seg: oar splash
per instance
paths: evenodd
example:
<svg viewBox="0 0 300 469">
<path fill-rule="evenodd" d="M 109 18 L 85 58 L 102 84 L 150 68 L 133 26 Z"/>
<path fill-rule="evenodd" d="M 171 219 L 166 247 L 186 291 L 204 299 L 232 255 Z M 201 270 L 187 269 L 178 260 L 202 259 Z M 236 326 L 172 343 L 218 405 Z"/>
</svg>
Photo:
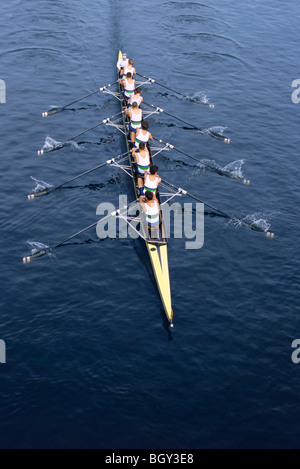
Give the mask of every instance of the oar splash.
<svg viewBox="0 0 300 469">
<path fill-rule="evenodd" d="M 181 150 L 177 148 L 173 145 L 169 143 L 165 142 L 161 139 L 154 138 L 154 140 L 164 145 L 168 148 L 173 150 L 187 157 L 188 158 L 198 162 L 199 163 L 210 171 L 220 175 L 222 176 L 229 177 L 233 179 L 238 180 L 242 182 L 246 185 L 250 185 L 250 181 L 243 178 L 239 176 L 235 173 L 233 173 L 226 168 L 222 169 L 218 166 L 214 167 L 211 163 L 213 162 L 205 162 L 205 160 L 200 160 L 200 159 Z"/>
<path fill-rule="evenodd" d="M 218 127 L 214 127 L 210 129 L 204 129 L 194 125 L 194 124 L 188 122 L 172 114 L 159 107 L 157 107 L 144 101 L 143 104 L 144 104 L 156 110 L 157 113 L 163 113 L 168 116 L 186 125 L 188 125 L 191 130 L 196 130 L 202 134 L 207 134 L 216 139 L 221 140 L 228 144 L 231 142 L 229 138 L 225 136 L 224 136 L 222 132 L 226 129 L 224 128 Z"/>
<path fill-rule="evenodd" d="M 64 187 L 70 183 L 83 177 L 97 170 L 109 165 L 113 165 L 120 161 L 123 158 L 128 156 L 128 152 L 125 153 L 115 158 L 110 159 L 105 162 L 76 176 L 61 184 L 56 186 L 52 186 L 46 183 L 39 181 L 34 178 L 31 178 L 37 183 L 37 187 L 35 192 L 27 197 L 29 201 L 31 201 L 37 198 L 51 194 L 51 193 L 60 189 Z"/>
<path fill-rule="evenodd" d="M 189 100 L 202 105 L 207 106 L 211 109 L 214 109 L 215 107 L 214 105 L 209 103 L 206 98 L 206 101 L 200 101 L 194 98 L 199 95 L 197 93 L 192 97 L 190 97 L 184 94 L 183 93 L 173 89 L 157 81 L 156 79 L 148 77 L 144 75 L 137 73 L 138 76 L 145 79 L 151 84 L 156 84 L 161 87 L 184 98 L 185 99 L 189 99 Z"/>
<path fill-rule="evenodd" d="M 219 209 L 195 196 L 184 189 L 178 187 L 173 184 L 163 180 L 163 183 L 167 186 L 178 191 L 178 193 L 186 196 L 198 202 L 203 204 L 216 212 L 223 217 L 229 220 L 236 225 L 243 226 L 250 228 L 251 230 L 266 234 L 269 239 L 274 239 L 275 235 L 274 233 L 269 231 L 270 226 L 265 220 L 252 218 L 249 219 L 248 217 L 241 219 L 232 216 Z M 262 221 L 264 223 L 262 226 Z"/>
<path fill-rule="evenodd" d="M 61 149 L 65 146 L 71 142 L 72 142 L 81 136 L 101 126 L 106 124 L 112 120 L 122 115 L 122 112 L 109 118 L 104 119 L 103 121 L 69 138 L 63 142 L 62 143 L 58 142 L 55 142 L 58 144 L 53 147 L 48 144 L 46 139 L 46 144 L 44 148 L 43 149 L 38 151 L 38 156 L 41 156 L 47 153 Z"/>
<path fill-rule="evenodd" d="M 37 259 L 43 257 L 48 254 L 52 254 L 55 250 L 63 246 L 68 242 L 89 231 L 97 226 L 100 220 L 94 223 L 74 234 L 70 236 L 61 242 L 51 247 L 44 245 L 40 243 L 33 242 L 29 242 L 30 246 L 34 248 L 31 255 L 23 258 L 23 264 L 28 264 Z M 115 217 L 122 216 L 127 213 L 127 211 L 133 204 L 136 205 L 136 201 L 131 203 L 131 204 L 111 213 L 102 219 L 101 220 L 102 224 L 111 217 Z"/>
</svg>

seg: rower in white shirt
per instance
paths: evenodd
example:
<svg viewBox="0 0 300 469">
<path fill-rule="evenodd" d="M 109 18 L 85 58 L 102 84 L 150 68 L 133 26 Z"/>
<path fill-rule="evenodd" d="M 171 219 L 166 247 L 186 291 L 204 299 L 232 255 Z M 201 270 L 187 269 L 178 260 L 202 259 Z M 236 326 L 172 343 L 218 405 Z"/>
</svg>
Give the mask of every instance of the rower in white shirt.
<svg viewBox="0 0 300 469">
<path fill-rule="evenodd" d="M 142 89 L 140 87 L 136 89 L 135 93 L 136 94 L 132 96 L 129 103 L 127 107 L 130 109 L 135 101 L 138 105 L 138 107 L 140 107 L 143 101 L 142 93 Z"/>
<path fill-rule="evenodd" d="M 137 103 L 135 101 L 130 109 L 126 109 L 126 114 L 129 116 L 130 120 L 130 124 L 129 128 L 131 135 L 131 141 L 134 145 L 137 130 L 141 128 L 142 125 L 143 115 L 142 109 L 139 108 Z"/>
<path fill-rule="evenodd" d="M 124 78 L 129 72 L 133 75 L 132 76 L 136 75 L 136 69 L 134 67 L 134 60 L 132 59 L 130 59 L 128 65 L 124 67 Z"/>
<path fill-rule="evenodd" d="M 126 106 L 130 101 L 131 97 L 135 95 L 136 85 L 135 86 L 135 81 L 132 77 L 132 75 L 130 72 L 126 75 L 128 76 L 124 79 L 120 78 L 118 81 L 123 87 L 124 88 L 123 92 L 125 101 L 126 101 Z"/>
</svg>

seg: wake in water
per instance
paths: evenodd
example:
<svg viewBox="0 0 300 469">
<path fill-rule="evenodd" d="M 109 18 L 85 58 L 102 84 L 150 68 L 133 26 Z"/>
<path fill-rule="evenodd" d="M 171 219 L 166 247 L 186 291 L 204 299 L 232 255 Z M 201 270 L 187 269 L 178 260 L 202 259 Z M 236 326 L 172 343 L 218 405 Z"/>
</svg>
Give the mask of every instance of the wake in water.
<svg viewBox="0 0 300 469">
<path fill-rule="evenodd" d="M 206 135 L 210 135 L 214 136 L 214 134 L 222 136 L 224 136 L 224 133 L 227 128 L 227 127 L 218 126 L 214 126 L 212 127 L 198 131 L 198 133 Z"/>
<path fill-rule="evenodd" d="M 224 174 L 228 174 L 231 177 L 237 179 L 242 179 L 244 178 L 242 169 L 245 162 L 246 161 L 242 159 L 233 162 L 225 166 L 222 170 Z"/>
<path fill-rule="evenodd" d="M 208 135 L 215 139 L 225 141 L 225 143 L 230 143 L 230 139 L 224 135 L 224 133 L 227 128 L 228 127 L 214 126 L 213 127 L 206 129 L 198 130 L 198 133 L 202 135 Z"/>
<path fill-rule="evenodd" d="M 242 218 L 232 218 L 227 224 L 232 226 L 232 225 L 237 229 L 239 229 L 247 225 L 253 229 L 254 231 L 258 231 L 268 233 L 271 227 L 271 224 L 267 218 L 268 217 L 270 217 L 270 214 L 265 213 L 261 212 L 258 212 L 251 215 L 247 215 L 246 217 Z"/>
<path fill-rule="evenodd" d="M 46 253 L 49 257 L 54 258 L 56 257 L 49 246 L 39 242 L 31 241 L 27 241 L 27 244 L 30 246 L 31 250 L 31 256 L 33 256 L 38 253 L 42 251 L 46 252 Z"/>
<path fill-rule="evenodd" d="M 72 141 L 71 141 L 64 143 L 57 141 L 51 137 L 47 137 L 43 148 L 43 152 L 45 153 L 50 152 L 61 149 L 65 146 L 68 145 L 72 146 L 75 149 L 79 151 L 83 151 L 85 147 L 79 146 L 76 142 Z"/>
<path fill-rule="evenodd" d="M 41 180 L 39 180 L 33 177 L 30 178 L 36 183 L 36 186 L 33 192 L 35 194 L 39 192 L 41 192 L 47 189 L 51 189 L 53 186 Z"/>
<path fill-rule="evenodd" d="M 214 108 L 214 105 L 209 103 L 209 99 L 205 93 L 200 91 L 195 93 L 193 93 L 195 94 L 190 96 L 188 95 L 184 96 L 186 97 L 182 97 L 179 99 L 186 100 L 208 106 L 212 108 Z"/>
<path fill-rule="evenodd" d="M 245 161 L 241 159 L 233 162 L 223 167 L 214 160 L 201 160 L 203 166 L 197 167 L 204 171 L 212 172 L 231 178 L 240 180 L 244 178 L 242 169 Z"/>
</svg>

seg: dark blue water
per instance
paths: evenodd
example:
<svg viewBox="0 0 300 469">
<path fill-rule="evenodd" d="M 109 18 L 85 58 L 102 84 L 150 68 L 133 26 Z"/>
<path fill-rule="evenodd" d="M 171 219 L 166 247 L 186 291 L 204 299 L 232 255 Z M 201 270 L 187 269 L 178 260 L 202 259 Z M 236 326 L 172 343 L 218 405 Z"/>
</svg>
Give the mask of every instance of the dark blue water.
<svg viewBox="0 0 300 469">
<path fill-rule="evenodd" d="M 298 36 L 300 15 L 297 0 L 237 2 L 230 0 L 202 2 L 142 2 L 130 14 L 124 1 L 11 1 L 2 8 L 0 76 L 7 84 L 7 104 L 1 104 L 1 233 L 0 296 L 1 316 L 0 338 L 7 343 L 7 365 L 0 365 L 0 448 L 299 448 L 298 427 L 299 417 L 300 368 L 291 362 L 291 342 L 300 336 L 299 305 L 299 105 L 291 103 L 292 81 L 299 78 Z M 221 167 L 244 159 L 243 176 L 252 181 L 251 187 L 206 171 L 174 152 L 159 158 L 160 175 L 233 215 L 265 222 L 277 235 L 273 241 L 244 227 L 236 227 L 220 217 L 205 217 L 205 247 L 199 251 L 186 251 L 182 240 L 171 240 L 169 250 L 175 320 L 172 336 L 167 332 L 160 300 L 148 273 L 150 264 L 139 245 L 125 240 L 100 242 L 93 230 L 57 252 L 55 258 L 45 257 L 25 268 L 21 258 L 31 253 L 27 240 L 53 245 L 97 220 L 96 209 L 101 201 L 117 203 L 119 193 L 132 193 L 132 182 L 110 167 L 79 181 L 70 188 L 30 203 L 25 198 L 36 187 L 30 176 L 51 184 L 59 183 L 124 151 L 123 137 L 113 129 L 102 128 L 81 138 L 79 149 L 70 146 L 40 158 L 35 155 L 48 137 L 61 141 L 120 111 L 118 103 L 102 95 L 80 103 L 75 109 L 43 120 L 40 114 L 53 106 L 60 106 L 115 80 L 116 53 L 120 47 L 136 59 L 137 70 L 191 96 L 198 92 L 216 105 L 215 110 L 180 99 L 154 85 L 145 92 L 146 100 L 205 128 L 221 126 L 232 140 L 231 146 L 188 130 L 168 118 L 151 119 L 153 134 L 202 159 L 213 160 Z"/>
</svg>

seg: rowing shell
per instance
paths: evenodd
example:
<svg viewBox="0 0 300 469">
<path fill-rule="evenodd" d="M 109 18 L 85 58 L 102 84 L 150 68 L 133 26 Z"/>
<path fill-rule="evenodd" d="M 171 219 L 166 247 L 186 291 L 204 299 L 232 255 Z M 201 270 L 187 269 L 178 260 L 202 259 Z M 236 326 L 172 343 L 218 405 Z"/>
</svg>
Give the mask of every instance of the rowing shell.
<svg viewBox="0 0 300 469">
<path fill-rule="evenodd" d="M 165 235 L 162 212 L 160 212 L 161 223 L 160 224 L 160 240 L 158 244 L 153 241 L 146 241 L 149 237 L 148 233 L 143 232 L 143 239 L 146 239 L 145 243 L 148 251 L 161 300 L 168 320 L 171 325 L 173 324 L 173 315 L 171 293 L 170 277 L 169 273 L 168 252 L 167 241 Z M 123 122 L 128 152 L 133 148 L 130 140 L 130 134 L 128 129 L 129 125 L 129 119 L 125 114 L 126 105 L 122 99 L 121 103 L 123 114 Z M 136 199 L 139 200 L 139 190 L 137 182 L 136 166 L 131 156 L 130 157 L 130 161 Z M 122 53 L 120 50 L 118 59 L 122 59 Z M 151 148 L 148 147 L 149 150 L 152 164 Z M 159 204 L 160 202 L 159 191 L 157 197 Z M 122 90 L 120 84 L 120 92 L 122 97 Z"/>
</svg>

